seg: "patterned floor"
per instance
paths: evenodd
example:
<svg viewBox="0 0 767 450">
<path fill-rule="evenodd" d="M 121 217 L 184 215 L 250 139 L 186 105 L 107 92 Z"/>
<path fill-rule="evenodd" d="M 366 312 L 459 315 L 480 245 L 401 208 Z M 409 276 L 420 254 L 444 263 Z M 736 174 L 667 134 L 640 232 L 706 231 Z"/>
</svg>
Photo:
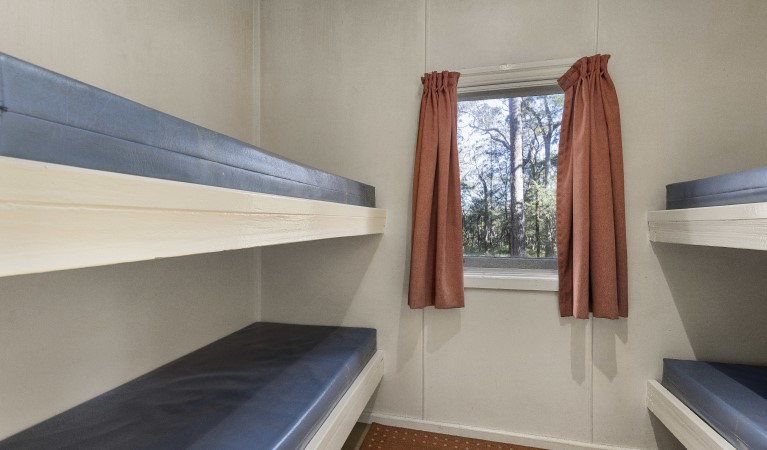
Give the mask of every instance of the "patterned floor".
<svg viewBox="0 0 767 450">
<path fill-rule="evenodd" d="M 372 423 L 358 449 L 363 450 L 491 450 L 542 450 L 529 447 L 460 437 L 389 426 Z"/>
</svg>

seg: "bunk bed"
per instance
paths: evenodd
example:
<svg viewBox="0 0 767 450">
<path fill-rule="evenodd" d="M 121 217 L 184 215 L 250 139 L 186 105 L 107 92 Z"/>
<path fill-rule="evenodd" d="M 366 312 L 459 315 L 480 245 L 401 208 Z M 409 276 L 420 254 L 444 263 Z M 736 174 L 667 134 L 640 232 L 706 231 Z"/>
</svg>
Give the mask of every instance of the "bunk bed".
<svg viewBox="0 0 767 450">
<path fill-rule="evenodd" d="M 319 442 L 312 442 L 332 408 L 349 389 L 376 352 L 376 333 L 373 329 L 256 323 L 247 327 L 0 442 L 0 449 L 46 448 L 141 449 L 225 449 L 320 448 Z"/>
<path fill-rule="evenodd" d="M 383 233 L 387 212 L 375 207 L 375 188 L 292 161 L 42 68 L 0 53 L 0 255 L 0 277 L 320 239 Z M 375 329 L 256 323 L 248 327 L 0 442 L 0 448 L 58 447 L 97 448 L 340 448 L 383 376 L 383 354 L 376 349 Z"/>
<path fill-rule="evenodd" d="M 666 359 L 661 382 L 649 379 L 647 387 L 647 406 L 688 449 L 746 449 L 767 448 L 767 367 Z M 649 240 L 655 242 L 767 250 L 767 167 L 753 170 L 667 185 L 667 209 L 648 213 Z"/>
<path fill-rule="evenodd" d="M 746 249 L 767 250 L 767 168 L 667 185 L 667 209 L 647 212 L 650 241 L 682 244 L 727 247 Z"/>
<path fill-rule="evenodd" d="M 327 238 L 383 233 L 386 212 L 376 208 L 374 187 L 314 169 L 12 57 L 0 53 L 0 222 L 3 228 L 0 238 L 0 276 L 25 274 Z"/>
</svg>

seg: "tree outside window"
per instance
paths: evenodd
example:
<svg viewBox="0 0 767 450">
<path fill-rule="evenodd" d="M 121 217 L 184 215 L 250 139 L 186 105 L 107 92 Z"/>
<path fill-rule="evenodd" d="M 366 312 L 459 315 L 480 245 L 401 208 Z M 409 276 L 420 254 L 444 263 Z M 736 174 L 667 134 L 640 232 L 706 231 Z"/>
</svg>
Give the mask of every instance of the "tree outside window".
<svg viewBox="0 0 767 450">
<path fill-rule="evenodd" d="M 461 177 L 464 255 L 509 258 L 556 258 L 556 165 L 564 94 L 547 95 L 460 101 L 458 119 L 458 141 Z"/>
</svg>

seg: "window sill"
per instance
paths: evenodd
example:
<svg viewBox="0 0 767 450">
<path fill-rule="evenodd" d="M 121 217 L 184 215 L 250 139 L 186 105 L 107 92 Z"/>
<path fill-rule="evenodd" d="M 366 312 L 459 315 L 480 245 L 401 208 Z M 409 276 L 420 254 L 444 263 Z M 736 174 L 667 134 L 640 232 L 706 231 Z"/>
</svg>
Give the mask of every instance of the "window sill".
<svg viewBox="0 0 767 450">
<path fill-rule="evenodd" d="M 479 268 L 468 267 L 464 269 L 464 285 L 465 289 L 521 290 L 538 291 L 545 291 L 556 292 L 558 289 L 558 276 L 556 270 L 528 269 L 501 269 Z"/>
</svg>

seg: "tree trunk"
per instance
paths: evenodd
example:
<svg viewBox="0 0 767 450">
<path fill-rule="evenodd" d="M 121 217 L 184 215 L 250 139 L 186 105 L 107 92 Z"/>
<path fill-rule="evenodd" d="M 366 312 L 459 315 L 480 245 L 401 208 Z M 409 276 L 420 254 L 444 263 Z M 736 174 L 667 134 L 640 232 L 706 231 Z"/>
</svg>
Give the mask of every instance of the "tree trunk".
<svg viewBox="0 0 767 450">
<path fill-rule="evenodd" d="M 545 152 L 544 165 L 544 185 L 548 186 L 550 177 L 551 157 L 551 143 L 554 131 L 552 113 L 548 104 L 548 98 L 544 95 L 543 100 L 547 121 L 547 125 L 546 130 L 543 134 Z"/>
<path fill-rule="evenodd" d="M 483 218 L 485 226 L 485 233 L 483 238 L 484 244 L 482 249 L 483 253 L 488 253 L 488 251 L 492 246 L 492 226 L 490 210 L 490 201 L 491 201 L 488 187 L 486 182 L 482 179 L 484 200 L 483 203 Z"/>
<path fill-rule="evenodd" d="M 555 249 L 554 244 L 555 246 L 556 238 L 555 234 L 554 232 L 552 238 L 546 238 L 544 245 L 544 257 L 555 257 Z M 554 224 L 550 223 L 552 222 L 547 216 L 544 221 L 544 226 L 547 233 L 551 233 L 551 231 L 554 227 Z"/>
<path fill-rule="evenodd" d="M 543 136 L 545 153 L 544 169 L 545 167 L 544 182 L 545 189 L 549 188 L 551 165 L 551 151 L 552 141 L 556 131 L 559 127 L 561 123 L 555 122 L 549 103 L 548 97 L 544 97 L 543 100 L 547 124 L 546 131 Z M 544 245 L 544 253 L 545 257 L 551 257 L 555 256 L 555 250 L 554 246 L 555 240 L 547 238 Z M 547 233 L 555 226 L 547 215 L 545 221 L 544 226 Z"/>
<path fill-rule="evenodd" d="M 536 241 L 535 245 L 536 257 L 541 258 L 541 239 L 540 226 L 539 205 L 538 194 L 536 191 L 535 208 L 535 237 Z"/>
<path fill-rule="evenodd" d="M 508 183 L 505 183 L 504 187 L 503 216 L 503 222 L 500 227 L 501 231 L 501 241 L 505 240 L 509 251 L 509 255 L 511 255 L 512 241 L 511 237 L 511 233 L 509 233 L 509 226 L 511 219 L 509 205 L 509 192 Z"/>
<path fill-rule="evenodd" d="M 509 122 L 511 150 L 512 173 L 511 178 L 510 208 L 512 217 L 510 233 L 512 237 L 510 250 L 511 256 L 523 257 L 526 256 L 525 234 L 524 223 L 525 225 L 524 208 L 524 189 L 523 158 L 521 130 L 522 125 L 521 104 L 521 97 L 508 98 L 509 106 Z"/>
<path fill-rule="evenodd" d="M 490 221 L 490 206 L 489 189 L 485 178 L 480 176 L 478 181 L 480 182 L 482 190 L 482 197 L 479 201 L 479 207 L 476 211 L 477 223 L 477 251 L 481 253 L 487 253 L 488 249 L 492 247 L 490 239 L 492 233 L 491 229 L 492 225 Z"/>
</svg>

